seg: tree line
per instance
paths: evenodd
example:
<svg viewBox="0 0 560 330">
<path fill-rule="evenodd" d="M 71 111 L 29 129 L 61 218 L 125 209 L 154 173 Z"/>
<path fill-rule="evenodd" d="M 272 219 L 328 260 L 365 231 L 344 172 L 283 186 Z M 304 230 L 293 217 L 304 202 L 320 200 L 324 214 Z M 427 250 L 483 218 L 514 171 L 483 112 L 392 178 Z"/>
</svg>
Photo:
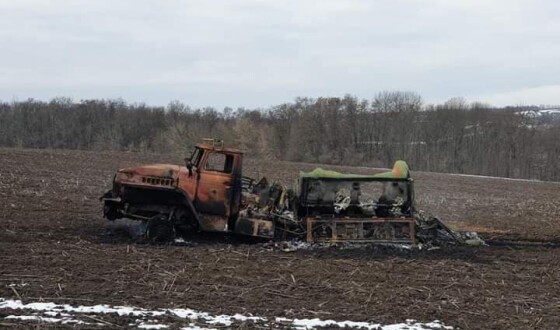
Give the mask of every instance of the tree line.
<svg viewBox="0 0 560 330">
<path fill-rule="evenodd" d="M 17 102 L 0 102 L 0 146 L 22 148 L 50 148 L 100 150 L 128 150 L 163 153 L 186 153 L 188 149 L 206 137 L 217 137 L 246 151 L 249 156 L 278 160 L 386 167 L 391 167 L 394 161 L 400 159 L 406 160 L 413 170 L 447 172 L 560 181 L 560 121 L 553 118 L 537 118 L 520 114 L 521 107 L 493 108 L 485 104 L 475 103 L 470 104 L 460 98 L 451 99 L 443 104 L 425 105 L 420 95 L 410 92 L 395 91 L 378 93 L 371 101 L 352 96 L 320 98 L 298 98 L 291 102 L 264 109 L 238 109 L 192 108 L 175 100 L 165 107 L 151 106 L 143 104 L 129 104 L 122 100 L 84 100 L 77 102 L 67 98 L 56 98 L 46 102 L 31 99 Z"/>
</svg>

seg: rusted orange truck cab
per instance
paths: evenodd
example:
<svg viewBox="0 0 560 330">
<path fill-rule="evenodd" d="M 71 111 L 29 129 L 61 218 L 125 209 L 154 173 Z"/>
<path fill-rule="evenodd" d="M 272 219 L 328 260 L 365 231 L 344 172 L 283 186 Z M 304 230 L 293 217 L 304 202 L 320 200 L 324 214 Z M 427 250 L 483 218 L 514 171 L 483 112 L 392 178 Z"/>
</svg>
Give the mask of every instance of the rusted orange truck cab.
<svg viewBox="0 0 560 330">
<path fill-rule="evenodd" d="M 242 163 L 243 153 L 235 148 L 224 148 L 222 142 L 211 140 L 196 146 L 190 158 L 186 160 L 186 166 L 159 164 L 126 168 L 118 170 L 113 182 L 113 189 L 103 196 L 105 217 L 111 220 L 124 217 L 147 222 L 146 236 L 155 241 L 164 241 L 175 235 L 175 231 L 191 231 L 195 230 L 223 232 L 234 231 L 245 234 L 268 237 L 272 237 L 273 231 L 272 222 L 263 224 L 259 221 L 247 219 L 236 229 L 241 201 L 242 183 Z"/>
</svg>

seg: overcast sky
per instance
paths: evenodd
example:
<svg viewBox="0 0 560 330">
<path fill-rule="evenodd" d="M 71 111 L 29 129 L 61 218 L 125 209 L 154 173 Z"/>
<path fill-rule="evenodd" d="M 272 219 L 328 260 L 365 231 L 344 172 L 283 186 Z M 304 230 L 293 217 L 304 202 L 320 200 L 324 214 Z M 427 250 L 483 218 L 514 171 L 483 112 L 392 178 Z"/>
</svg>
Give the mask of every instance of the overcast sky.
<svg viewBox="0 0 560 330">
<path fill-rule="evenodd" d="M 560 1 L 484 0 L 351 0 L 293 1 L 221 0 L 182 1 L 104 0 L 78 1 L 0 0 L 0 100 L 9 101 L 31 98 L 47 100 L 58 95 L 78 100 L 86 98 L 122 98 L 129 102 L 143 102 L 153 105 L 165 105 L 174 99 L 195 106 L 265 107 L 291 101 L 298 96 L 342 96 L 346 93 L 371 100 L 378 91 L 391 90 L 413 91 L 421 94 L 426 103 L 441 102 L 460 95 L 470 101 L 484 101 L 495 105 L 560 104 Z"/>
</svg>

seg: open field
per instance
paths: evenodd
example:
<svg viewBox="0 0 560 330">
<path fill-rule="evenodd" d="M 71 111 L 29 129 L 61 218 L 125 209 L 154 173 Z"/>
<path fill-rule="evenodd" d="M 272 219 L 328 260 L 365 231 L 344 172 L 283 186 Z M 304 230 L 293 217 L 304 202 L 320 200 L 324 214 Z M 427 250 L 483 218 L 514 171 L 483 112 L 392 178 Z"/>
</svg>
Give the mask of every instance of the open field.
<svg viewBox="0 0 560 330">
<path fill-rule="evenodd" d="M 124 234 L 104 227 L 99 196 L 110 187 L 114 171 L 120 167 L 157 162 L 181 163 L 180 157 L 128 153 L 0 149 L 0 298 L 21 300 L 25 303 L 42 301 L 75 306 L 104 304 L 152 309 L 165 308 L 189 308 L 217 315 L 251 314 L 270 319 L 277 317 L 363 321 L 387 324 L 404 322 L 410 318 L 424 323 L 438 320 L 459 329 L 556 329 L 560 323 L 560 183 L 551 183 L 414 172 L 418 207 L 437 215 L 453 228 L 476 231 L 490 243 L 490 247 L 425 250 L 406 250 L 384 247 L 371 247 L 360 249 L 310 249 L 286 253 L 262 243 L 231 237 L 205 235 L 185 246 L 154 246 L 137 244 Z M 250 160 L 245 162 L 245 174 L 254 177 L 262 175 L 289 183 L 296 179 L 299 170 L 312 170 L 316 165 Z M 126 327 L 137 319 L 133 316 L 119 317 L 114 314 L 84 314 L 78 319 L 96 324 L 101 328 Z M 32 310 L 0 309 L 0 325 L 25 328 L 37 323 L 5 318 L 10 315 L 32 315 Z M 157 319 L 177 327 L 190 324 L 182 318 L 166 315 Z M 373 169 L 324 166 L 330 169 L 370 174 Z M 241 321 L 234 325 L 242 328 L 273 327 L 269 324 L 245 324 Z M 65 327 L 65 325 L 44 323 L 41 327 Z"/>
</svg>

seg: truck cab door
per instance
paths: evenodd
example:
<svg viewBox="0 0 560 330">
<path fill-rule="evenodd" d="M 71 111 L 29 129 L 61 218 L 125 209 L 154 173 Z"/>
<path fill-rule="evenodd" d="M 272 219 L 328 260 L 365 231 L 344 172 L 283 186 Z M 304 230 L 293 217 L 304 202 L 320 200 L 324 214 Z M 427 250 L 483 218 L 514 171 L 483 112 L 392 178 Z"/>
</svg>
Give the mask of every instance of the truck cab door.
<svg viewBox="0 0 560 330">
<path fill-rule="evenodd" d="M 213 231 L 228 231 L 228 220 L 230 216 L 232 197 L 233 176 L 234 162 L 234 155 L 221 153 L 213 150 L 208 150 L 203 157 L 198 170 L 198 181 L 195 201 L 194 202 L 195 207 L 202 218 L 200 225 L 202 230 Z"/>
</svg>

